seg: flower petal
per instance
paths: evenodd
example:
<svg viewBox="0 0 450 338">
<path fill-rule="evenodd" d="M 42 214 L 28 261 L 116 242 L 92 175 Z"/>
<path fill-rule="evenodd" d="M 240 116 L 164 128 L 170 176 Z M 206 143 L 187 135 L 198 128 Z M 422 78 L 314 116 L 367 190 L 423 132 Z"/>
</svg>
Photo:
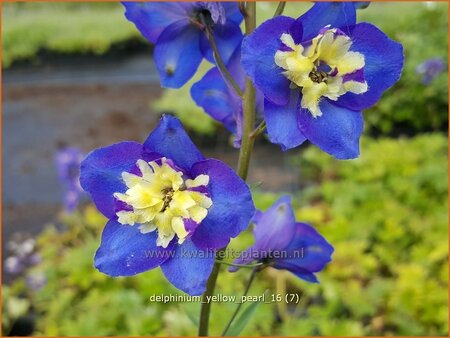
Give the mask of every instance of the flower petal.
<svg viewBox="0 0 450 338">
<path fill-rule="evenodd" d="M 311 39 L 318 35 L 320 30 L 329 24 L 332 28 L 338 28 L 348 35 L 349 29 L 352 26 L 356 24 L 356 12 L 354 4 L 350 2 L 316 2 L 310 10 L 309 10 L 298 19 L 303 24 L 303 42 Z"/>
<path fill-rule="evenodd" d="M 162 116 L 158 125 L 151 133 L 144 143 L 144 149 L 149 152 L 156 152 L 174 161 L 177 166 L 186 171 L 190 169 L 193 164 L 204 159 L 203 156 L 188 136 L 181 123 L 177 118 L 171 115 L 166 114 Z"/>
<path fill-rule="evenodd" d="M 291 95 L 291 99 L 288 105 L 283 106 L 279 106 L 265 100 L 264 105 L 264 114 L 270 141 L 281 146 L 283 151 L 293 148 L 303 143 L 306 139 L 300 130 L 298 124 L 298 114 L 299 96 L 297 92 L 297 95 Z"/>
<path fill-rule="evenodd" d="M 117 192 L 124 192 L 126 188 L 121 176 L 122 172 L 129 171 L 135 167 L 137 160 L 142 158 L 143 146 L 136 142 L 122 142 L 106 147 L 97 149 L 91 152 L 82 162 L 80 166 L 80 183 L 83 189 L 89 193 L 96 206 L 107 218 L 115 218 L 115 199 L 112 195 Z"/>
<path fill-rule="evenodd" d="M 213 35 L 219 51 L 220 56 L 225 63 L 228 63 L 233 53 L 236 49 L 241 43 L 243 36 L 242 32 L 239 25 L 230 22 L 223 25 L 216 25 L 213 30 Z M 215 63 L 211 46 L 205 34 L 202 34 L 200 44 L 202 52 L 205 58 L 211 62 Z"/>
<path fill-rule="evenodd" d="M 292 241 L 286 249 L 286 254 L 289 258 L 276 259 L 274 267 L 278 269 L 286 269 L 296 274 L 301 278 L 311 282 L 317 282 L 317 280 L 312 273 L 320 271 L 324 268 L 327 263 L 331 261 L 331 256 L 334 250 L 332 246 L 326 241 L 324 237 L 311 226 L 303 223 L 296 223 L 296 230 Z"/>
<path fill-rule="evenodd" d="M 296 229 L 295 215 L 292 209 L 290 196 L 286 195 L 277 200 L 271 207 L 261 214 L 254 220 L 255 224 L 254 237 L 255 235 L 255 245 L 261 250 L 282 250 L 286 248 L 291 241 Z"/>
<path fill-rule="evenodd" d="M 289 102 L 290 92 L 289 86 L 290 82 L 282 73 L 282 69 L 276 65 L 274 59 L 276 51 L 280 48 L 281 44 L 280 38 L 282 34 L 288 32 L 295 19 L 283 16 L 278 16 L 263 23 L 251 34 L 243 39 L 242 46 L 242 65 L 248 75 L 252 80 L 257 88 L 262 91 L 266 98 L 277 105 L 285 105 Z"/>
<path fill-rule="evenodd" d="M 201 295 L 206 290 L 206 284 L 213 267 L 215 260 L 215 256 L 213 251 L 207 250 L 207 251 L 199 249 L 189 238 L 181 245 L 175 245 L 175 253 L 172 259 L 166 261 L 166 262 L 160 266 L 167 279 L 177 288 L 193 296 Z"/>
<path fill-rule="evenodd" d="M 313 117 L 309 110 L 301 109 L 299 115 L 299 127 L 304 136 L 314 144 L 323 150 L 338 159 L 351 159 L 359 156 L 359 139 L 363 131 L 363 120 L 362 113 L 337 106 L 331 103 L 327 100 L 322 100 L 320 104 L 320 108 L 323 114 L 318 117 Z"/>
<path fill-rule="evenodd" d="M 351 34 L 352 43 L 351 50 L 356 51 L 363 54 L 365 58 L 364 77 L 368 85 L 368 91 L 363 94 L 358 94 L 348 93 L 339 98 L 336 104 L 354 110 L 361 110 L 366 109 L 375 104 L 380 98 L 384 91 L 391 87 L 395 82 L 399 80 L 402 70 L 404 61 L 402 45 L 392 40 L 376 27 L 367 23 L 360 23 L 353 27 Z"/>
<path fill-rule="evenodd" d="M 106 225 L 103 231 L 101 244 L 95 255 L 94 262 L 95 267 L 100 271 L 110 276 L 131 276 L 154 268 L 160 265 L 172 256 L 173 243 L 164 249 L 160 246 L 156 246 L 157 232 L 142 234 L 136 226 L 123 225 L 114 220 L 110 220 Z"/>
<path fill-rule="evenodd" d="M 246 229 L 255 211 L 250 189 L 242 179 L 236 175 L 234 171 L 225 164 L 220 161 L 213 159 L 208 159 L 197 163 L 193 166 L 191 172 L 193 176 L 204 174 L 208 175 L 210 179 L 208 187 L 213 204 L 208 210 L 208 215 L 198 227 L 192 237 L 193 242 L 199 247 L 204 249 L 211 248 L 217 249 L 226 246 L 232 237 L 236 237 L 241 232 Z"/>
<path fill-rule="evenodd" d="M 225 10 L 225 13 L 227 20 L 239 25 L 243 20 L 243 17 L 240 11 L 238 2 L 221 2 L 222 5 Z"/>
<path fill-rule="evenodd" d="M 159 36 L 166 27 L 178 21 L 183 20 L 187 23 L 188 21 L 188 10 L 192 7 L 192 3 L 174 2 L 167 3 L 163 2 L 122 2 L 122 3 L 126 10 L 125 15 L 128 20 L 134 23 L 143 36 L 152 43 L 156 43 Z"/>
<path fill-rule="evenodd" d="M 191 95 L 196 104 L 201 107 L 209 115 L 216 120 L 224 124 L 224 125 L 230 132 L 235 133 L 236 131 L 236 123 L 234 113 L 239 109 L 240 109 L 235 100 L 230 96 L 230 92 L 221 75 L 217 68 L 215 66 L 205 74 L 205 76 L 191 87 Z"/>
<path fill-rule="evenodd" d="M 203 34 L 198 28 L 184 21 L 179 21 L 167 27 L 162 33 L 157 40 L 154 52 L 154 58 L 156 66 L 160 75 L 161 86 L 171 88 L 179 88 L 187 82 L 195 73 L 203 57 L 200 47 L 200 35 Z"/>
</svg>

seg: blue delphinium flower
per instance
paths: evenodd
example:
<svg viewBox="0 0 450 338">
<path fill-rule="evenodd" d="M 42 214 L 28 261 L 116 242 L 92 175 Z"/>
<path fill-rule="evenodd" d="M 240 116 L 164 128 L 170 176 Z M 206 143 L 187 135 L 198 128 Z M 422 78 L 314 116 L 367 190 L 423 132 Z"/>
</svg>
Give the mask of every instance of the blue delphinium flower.
<svg viewBox="0 0 450 338">
<path fill-rule="evenodd" d="M 56 154 L 55 159 L 57 169 L 58 177 L 64 189 L 64 204 L 66 212 L 72 212 L 78 205 L 81 195 L 84 193 L 80 185 L 79 176 L 79 166 L 85 155 L 80 149 L 73 147 L 60 149 Z"/>
<path fill-rule="evenodd" d="M 237 2 L 122 2 L 126 9 L 125 14 L 128 20 L 134 23 L 143 36 L 149 41 L 155 45 L 154 58 L 160 77 L 162 87 L 178 88 L 185 84 L 194 74 L 203 58 L 214 62 L 213 53 L 205 33 L 203 24 L 206 23 L 211 29 L 222 59 L 227 62 L 233 52 L 242 41 L 242 33 L 239 26 L 243 19 L 242 15 L 239 10 Z"/>
<path fill-rule="evenodd" d="M 422 82 L 424 85 L 428 85 L 432 82 L 434 78 L 443 72 L 445 68 L 444 60 L 441 58 L 431 58 L 418 65 L 416 68 L 416 73 L 420 75 L 422 75 Z"/>
<path fill-rule="evenodd" d="M 248 264 L 252 262 L 262 262 L 280 270 L 287 270 L 306 281 L 314 283 L 318 282 L 315 274 L 323 269 L 327 263 L 331 261 L 331 256 L 334 250 L 332 246 L 311 226 L 307 224 L 296 222 L 289 195 L 282 197 L 272 206 L 265 212 L 257 211 L 254 217 L 253 221 L 255 225 L 254 230 L 255 244 L 243 252 L 242 252 L 239 258 L 234 261 L 235 264 Z M 233 266 L 228 269 L 233 272 L 239 269 Z"/>
<path fill-rule="evenodd" d="M 380 98 L 383 92 L 390 87 L 399 79 L 403 64 L 403 52 L 402 45 L 390 39 L 376 27 L 368 23 L 356 23 L 356 9 L 353 3 L 335 3 L 317 2 L 308 12 L 296 19 L 284 16 L 279 16 L 265 22 L 242 41 L 242 63 L 246 72 L 265 96 L 264 113 L 270 140 L 274 143 L 280 144 L 284 150 L 298 146 L 307 139 L 324 151 L 339 159 L 356 158 L 359 154 L 359 139 L 363 129 L 363 119 L 361 111 L 375 104 Z"/>
<path fill-rule="evenodd" d="M 249 187 L 226 164 L 214 159 L 205 159 L 189 138 L 178 119 L 166 114 L 143 144 L 135 142 L 123 142 L 92 151 L 81 164 L 81 185 L 91 196 L 98 209 L 109 219 L 103 232 L 101 244 L 95 256 L 95 267 L 109 276 L 128 276 L 137 274 L 160 266 L 167 279 L 178 288 L 192 295 L 200 295 L 204 290 L 215 260 L 214 250 L 226 246 L 231 238 L 236 236 L 247 227 L 254 213 L 254 207 Z"/>
<path fill-rule="evenodd" d="M 231 86 L 225 82 L 218 68 L 214 67 L 205 74 L 203 78 L 191 87 L 191 94 L 193 99 L 197 105 L 203 108 L 206 113 L 216 120 L 222 123 L 229 131 L 235 135 L 234 146 L 239 148 L 242 134 L 242 119 L 243 115 L 242 104 L 242 100 Z M 243 90 L 245 85 L 245 73 L 240 63 L 241 49 L 239 45 L 232 55 L 227 65 L 227 68 L 239 87 Z M 257 112 L 262 112 L 263 108 L 263 98 L 262 93 L 257 91 Z"/>
</svg>

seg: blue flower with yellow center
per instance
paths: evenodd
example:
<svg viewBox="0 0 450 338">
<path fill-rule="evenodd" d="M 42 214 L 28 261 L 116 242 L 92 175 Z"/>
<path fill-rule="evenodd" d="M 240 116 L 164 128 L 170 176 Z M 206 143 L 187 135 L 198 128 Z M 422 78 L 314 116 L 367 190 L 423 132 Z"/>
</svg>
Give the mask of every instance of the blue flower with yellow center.
<svg viewBox="0 0 450 338">
<path fill-rule="evenodd" d="M 279 16 L 265 22 L 242 41 L 242 65 L 257 88 L 263 92 L 265 98 L 264 111 L 268 134 L 271 141 L 280 145 L 285 150 L 295 147 L 308 140 L 326 152 L 339 159 L 356 158 L 359 154 L 359 139 L 363 129 L 363 119 L 361 111 L 375 104 L 380 98 L 383 92 L 390 87 L 399 79 L 403 65 L 403 49 L 400 44 L 390 39 L 376 27 L 367 23 L 356 23 L 356 11 L 354 3 L 318 2 L 308 11 L 297 19 L 284 16 Z"/>
<path fill-rule="evenodd" d="M 214 63 L 213 53 L 208 40 L 204 31 L 206 24 L 210 28 L 219 50 L 222 59 L 227 63 L 236 47 L 240 45 L 243 37 L 240 27 L 243 17 L 239 10 L 237 2 L 122 2 L 126 9 L 125 15 L 128 20 L 134 23 L 143 36 L 150 42 L 155 45 L 154 52 L 154 58 L 161 82 L 162 87 L 178 88 L 185 84 L 195 73 L 203 58 Z"/>
<path fill-rule="evenodd" d="M 82 187 L 90 194 L 97 207 L 109 220 L 103 232 L 101 244 L 95 256 L 95 267 L 109 276 L 128 276 L 137 274 L 160 266 L 167 279 L 178 288 L 192 295 L 199 295 L 204 291 L 215 260 L 214 251 L 227 245 L 230 240 L 246 228 L 254 213 L 254 207 L 249 187 L 227 165 L 215 159 L 205 159 L 189 138 L 178 119 L 165 114 L 156 128 L 142 145 L 136 142 L 123 142 L 92 151 L 82 162 L 80 179 Z"/>
<path fill-rule="evenodd" d="M 331 257 L 334 249 L 318 231 L 308 224 L 297 222 L 292 208 L 289 196 L 283 196 L 268 209 L 265 212 L 257 211 L 253 219 L 254 225 L 254 233 L 255 241 L 254 245 L 242 252 L 239 258 L 234 261 L 235 264 L 248 264 L 252 262 L 260 262 L 268 265 L 276 269 L 289 271 L 298 277 L 306 281 L 313 283 L 318 283 L 315 273 L 320 271 L 331 261 Z M 238 267 L 229 267 L 230 272 L 238 271 Z"/>
</svg>

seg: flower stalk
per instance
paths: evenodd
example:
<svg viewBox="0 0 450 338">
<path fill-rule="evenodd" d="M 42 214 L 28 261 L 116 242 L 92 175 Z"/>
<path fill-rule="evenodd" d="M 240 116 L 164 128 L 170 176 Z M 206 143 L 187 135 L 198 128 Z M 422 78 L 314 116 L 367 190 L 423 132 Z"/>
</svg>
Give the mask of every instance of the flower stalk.
<svg viewBox="0 0 450 338">
<path fill-rule="evenodd" d="M 217 68 L 218 68 L 223 78 L 234 90 L 239 97 L 243 98 L 244 94 L 243 92 L 230 73 L 221 57 L 216 43 L 210 27 L 207 22 L 203 15 L 200 15 L 203 27 L 208 40 L 213 51 L 214 60 L 216 61 Z"/>
<path fill-rule="evenodd" d="M 256 90 L 251 80 L 246 77 L 245 88 L 245 92 L 240 96 L 244 98 L 243 107 L 243 123 L 242 142 L 239 155 L 237 174 L 245 181 L 247 177 L 254 139 L 251 135 L 255 124 L 256 106 Z M 211 303 L 207 301 L 214 291 L 223 258 L 223 253 L 227 248 L 222 248 L 216 254 L 216 262 L 207 283 L 206 290 L 202 297 L 202 304 L 199 325 L 199 336 L 208 336 L 209 319 L 211 307 Z M 208 38 L 215 56 L 219 56 L 216 60 L 217 65 L 225 79 L 230 80 L 230 84 L 235 83 L 237 87 L 233 86 L 238 94 L 237 88 L 240 89 L 234 81 L 231 75 L 219 55 L 217 47 L 210 31 L 205 24 Z M 245 31 L 246 35 L 251 34 L 256 27 L 256 2 L 247 2 L 245 10 Z"/>
<path fill-rule="evenodd" d="M 230 328 L 233 322 L 237 316 L 241 308 L 243 303 L 241 301 L 236 308 L 232 316 L 223 331 L 222 336 L 225 336 Z M 259 267 L 255 267 L 252 272 L 247 283 L 245 290 L 242 296 L 243 297 L 247 296 L 247 295 L 254 280 L 257 272 L 260 270 Z"/>
</svg>

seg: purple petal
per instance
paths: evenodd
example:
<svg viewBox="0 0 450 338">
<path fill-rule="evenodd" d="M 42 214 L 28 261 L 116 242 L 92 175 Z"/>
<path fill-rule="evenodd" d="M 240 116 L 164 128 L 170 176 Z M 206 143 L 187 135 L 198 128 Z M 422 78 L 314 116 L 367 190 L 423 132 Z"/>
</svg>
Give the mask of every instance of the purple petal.
<svg viewBox="0 0 450 338">
<path fill-rule="evenodd" d="M 286 258 L 276 260 L 274 267 L 278 269 L 286 269 L 298 275 L 299 277 L 311 282 L 318 282 L 314 275 L 311 276 L 312 273 L 321 271 L 327 263 L 331 261 L 331 256 L 334 250 L 332 246 L 326 241 L 324 237 L 311 226 L 303 223 L 297 223 L 295 234 L 290 244 L 286 249 Z"/>
<path fill-rule="evenodd" d="M 191 172 L 193 176 L 204 174 L 208 175 L 210 179 L 208 187 L 213 204 L 208 210 L 208 215 L 198 227 L 192 237 L 193 242 L 199 247 L 204 249 L 211 248 L 216 249 L 221 248 L 227 245 L 231 238 L 235 237 L 241 232 L 246 229 L 255 211 L 250 189 L 246 184 L 233 170 L 223 163 L 214 159 L 208 159 L 197 163 L 193 166 Z"/>
<path fill-rule="evenodd" d="M 319 31 L 325 26 L 329 25 L 333 28 L 339 28 L 348 35 L 349 30 L 351 26 L 355 25 L 356 21 L 356 13 L 355 6 L 350 2 L 316 2 L 311 9 L 301 16 L 298 20 L 301 21 L 303 28 L 303 42 L 311 39 L 318 35 Z"/>
<path fill-rule="evenodd" d="M 139 231 L 138 226 L 123 225 L 111 219 L 106 225 L 103 231 L 101 244 L 95 255 L 94 263 L 96 268 L 100 271 L 110 276 L 130 276 L 155 268 L 173 256 L 173 241 L 166 249 L 160 246 L 156 246 L 157 232 L 143 234 Z"/>
<path fill-rule="evenodd" d="M 122 180 L 121 176 L 122 172 L 131 170 L 136 164 L 137 160 L 142 158 L 143 146 L 136 142 L 127 141 L 119 143 L 106 147 L 97 149 L 88 154 L 81 164 L 80 169 L 80 182 L 83 189 L 88 192 L 97 207 L 107 218 L 115 218 L 115 199 L 112 195 L 117 192 L 126 192 L 126 186 Z"/>
<path fill-rule="evenodd" d="M 169 26 L 162 32 L 157 41 L 154 52 L 154 60 L 159 73 L 162 87 L 175 88 L 179 88 L 187 82 L 195 73 L 203 57 L 200 47 L 200 37 L 202 33 L 198 28 L 193 25 L 183 21 L 179 21 Z"/>
<path fill-rule="evenodd" d="M 331 103 L 327 100 L 323 100 L 320 104 L 320 108 L 323 114 L 317 118 L 313 117 L 309 110 L 301 109 L 299 115 L 299 127 L 304 136 L 314 144 L 326 152 L 338 159 L 351 159 L 359 156 L 359 139 L 363 131 L 363 120 L 362 113 L 337 106 Z"/>
<path fill-rule="evenodd" d="M 290 92 L 289 86 L 290 82 L 282 73 L 282 69 L 276 65 L 274 59 L 276 51 L 280 49 L 281 43 L 280 38 L 282 34 L 287 32 L 295 20 L 291 18 L 283 16 L 278 16 L 263 23 L 251 34 L 243 39 L 242 46 L 242 65 L 248 75 L 252 80 L 257 88 L 262 91 L 265 97 L 272 102 L 278 105 L 285 105 L 289 102 Z"/>
<path fill-rule="evenodd" d="M 220 73 L 216 67 L 214 67 L 206 73 L 202 79 L 191 87 L 191 95 L 196 104 L 201 107 L 209 115 L 216 120 L 222 123 L 227 129 L 233 133 L 236 132 L 236 123 L 234 115 L 236 111 L 240 109 L 236 102 L 230 94 L 231 94 Z"/>
<path fill-rule="evenodd" d="M 222 5 L 225 10 L 225 13 L 227 21 L 230 21 L 238 25 L 243 21 L 243 17 L 239 9 L 239 3 L 237 2 L 222 2 Z"/>
<path fill-rule="evenodd" d="M 364 76 L 368 86 L 368 91 L 363 94 L 359 94 L 348 93 L 340 97 L 336 104 L 354 110 L 361 110 L 369 108 L 379 100 L 384 91 L 391 87 L 400 77 L 404 61 L 402 45 L 392 40 L 376 27 L 367 23 L 360 23 L 353 27 L 351 34 L 352 43 L 351 50 L 359 52 L 363 54 L 365 58 Z"/>
<path fill-rule="evenodd" d="M 162 116 L 158 125 L 151 133 L 144 143 L 145 151 L 158 153 L 174 161 L 177 166 L 186 171 L 188 171 L 194 163 L 204 160 L 203 156 L 188 136 L 181 123 L 176 117 L 167 114 Z"/>
<path fill-rule="evenodd" d="M 280 106 L 273 104 L 266 100 L 264 104 L 264 114 L 270 141 L 281 146 L 283 151 L 296 147 L 303 143 L 306 139 L 300 130 L 298 123 L 298 113 L 299 95 L 298 94 L 291 95 L 291 99 L 288 105 Z"/>
<path fill-rule="evenodd" d="M 189 15 L 188 13 L 193 6 L 191 3 L 175 2 L 122 2 L 122 3 L 126 10 L 125 15 L 128 20 L 134 23 L 143 36 L 152 43 L 156 43 L 158 38 L 164 29 L 174 23 L 181 21 L 188 23 Z"/>
<path fill-rule="evenodd" d="M 255 221 L 255 228 L 254 232 L 255 238 L 255 245 L 262 250 L 282 250 L 286 248 L 291 241 L 296 229 L 295 216 L 291 206 L 291 200 L 290 196 L 283 196 L 268 209 L 260 215 L 259 215 Z"/>
<path fill-rule="evenodd" d="M 214 251 L 208 250 L 206 251 L 199 248 L 188 238 L 183 244 L 175 246 L 175 254 L 172 259 L 166 261 L 166 262 L 160 266 L 167 279 L 177 288 L 193 296 L 201 295 L 206 290 L 206 284 L 213 267 L 215 260 L 215 256 Z"/>
</svg>

